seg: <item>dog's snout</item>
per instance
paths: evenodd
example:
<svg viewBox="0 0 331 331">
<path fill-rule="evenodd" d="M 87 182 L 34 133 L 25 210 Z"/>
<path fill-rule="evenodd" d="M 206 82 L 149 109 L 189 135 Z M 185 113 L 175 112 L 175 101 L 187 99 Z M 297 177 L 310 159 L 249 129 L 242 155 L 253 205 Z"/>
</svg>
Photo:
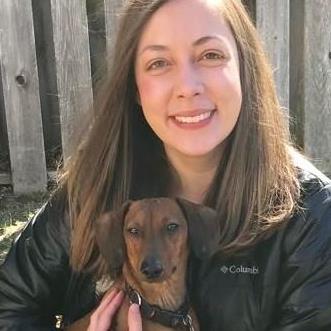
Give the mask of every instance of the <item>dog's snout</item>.
<svg viewBox="0 0 331 331">
<path fill-rule="evenodd" d="M 150 280 L 159 278 L 162 275 L 163 271 L 163 267 L 161 263 L 157 258 L 153 257 L 149 257 L 144 260 L 141 265 L 140 271 L 145 275 L 147 279 L 151 279 Z"/>
</svg>

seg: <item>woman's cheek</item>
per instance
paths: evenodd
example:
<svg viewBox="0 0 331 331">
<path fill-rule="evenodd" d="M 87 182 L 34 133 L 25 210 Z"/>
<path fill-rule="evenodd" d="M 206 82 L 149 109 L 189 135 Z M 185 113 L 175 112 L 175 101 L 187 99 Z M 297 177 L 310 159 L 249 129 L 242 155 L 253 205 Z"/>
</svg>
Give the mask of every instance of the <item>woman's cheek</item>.
<svg viewBox="0 0 331 331">
<path fill-rule="evenodd" d="M 239 77 L 238 73 L 230 68 L 226 68 L 219 72 L 219 73 L 209 77 L 209 82 L 213 81 L 213 84 L 209 85 L 214 87 L 219 91 L 218 93 L 219 97 L 224 98 L 224 100 L 230 99 L 234 99 L 238 102 L 241 103 L 242 94 L 241 87 L 240 77 Z"/>
<path fill-rule="evenodd" d="M 170 85 L 167 80 L 158 76 L 155 76 L 151 77 L 141 78 L 138 83 L 138 90 L 139 92 L 142 105 L 145 103 L 157 103 L 164 99 L 167 93 L 170 89 Z"/>
</svg>

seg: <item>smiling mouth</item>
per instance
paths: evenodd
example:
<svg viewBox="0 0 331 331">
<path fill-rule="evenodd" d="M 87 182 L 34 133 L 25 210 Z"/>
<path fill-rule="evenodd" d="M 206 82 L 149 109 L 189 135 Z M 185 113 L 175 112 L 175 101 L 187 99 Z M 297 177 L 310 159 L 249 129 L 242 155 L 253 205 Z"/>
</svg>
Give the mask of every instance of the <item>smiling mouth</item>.
<svg viewBox="0 0 331 331">
<path fill-rule="evenodd" d="M 174 116 L 174 118 L 177 122 L 182 123 L 198 123 L 207 119 L 211 117 L 212 113 L 216 110 L 210 110 L 212 111 L 207 111 L 198 115 L 194 116 Z"/>
</svg>

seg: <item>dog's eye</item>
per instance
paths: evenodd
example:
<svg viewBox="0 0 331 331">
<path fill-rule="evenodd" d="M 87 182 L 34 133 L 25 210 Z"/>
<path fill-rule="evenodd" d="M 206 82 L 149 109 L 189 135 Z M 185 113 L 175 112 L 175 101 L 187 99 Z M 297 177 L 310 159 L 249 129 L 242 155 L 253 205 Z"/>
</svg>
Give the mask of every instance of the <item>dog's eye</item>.
<svg viewBox="0 0 331 331">
<path fill-rule="evenodd" d="M 133 235 L 134 236 L 138 236 L 140 232 L 137 228 L 128 228 L 127 230 L 129 234 Z"/>
<path fill-rule="evenodd" d="M 168 224 L 167 227 L 167 231 L 172 233 L 176 231 L 179 226 L 178 224 L 172 223 L 170 224 Z"/>
</svg>

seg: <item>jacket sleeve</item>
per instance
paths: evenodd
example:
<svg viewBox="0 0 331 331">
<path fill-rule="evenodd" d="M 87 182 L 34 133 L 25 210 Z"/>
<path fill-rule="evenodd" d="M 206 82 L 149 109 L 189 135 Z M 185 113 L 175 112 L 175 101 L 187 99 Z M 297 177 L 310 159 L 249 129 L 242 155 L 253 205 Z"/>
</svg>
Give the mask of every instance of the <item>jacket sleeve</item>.
<svg viewBox="0 0 331 331">
<path fill-rule="evenodd" d="M 64 203 L 58 199 L 53 198 L 41 208 L 37 214 L 28 224 L 14 243 L 7 256 L 5 261 L 0 267 L 0 330 L 15 331 L 22 330 L 29 331 L 54 330 L 54 315 L 61 312 L 61 304 L 63 300 L 69 272 L 68 255 L 69 239 L 69 225 L 65 222 L 64 211 Z"/>
<path fill-rule="evenodd" d="M 270 329 L 270 331 L 327 331 L 331 330 L 331 185 L 329 184 L 308 198 L 303 208 L 303 214 L 294 220 L 293 224 L 290 224 L 284 240 L 284 262 L 280 277 L 279 300 L 279 313 L 276 319 L 277 326 Z"/>
</svg>

